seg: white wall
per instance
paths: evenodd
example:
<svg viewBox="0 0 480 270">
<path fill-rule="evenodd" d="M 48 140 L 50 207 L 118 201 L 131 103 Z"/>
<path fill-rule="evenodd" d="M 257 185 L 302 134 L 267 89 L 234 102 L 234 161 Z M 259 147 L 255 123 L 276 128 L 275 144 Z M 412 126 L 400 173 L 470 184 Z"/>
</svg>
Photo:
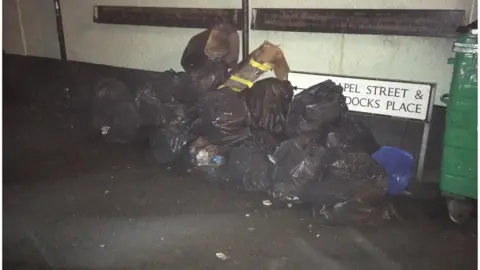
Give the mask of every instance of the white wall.
<svg viewBox="0 0 480 270">
<path fill-rule="evenodd" d="M 56 22 L 54 2 L 51 0 L 19 0 L 22 16 L 23 26 L 27 51 L 27 55 L 60 59 L 60 53 Z"/>
<path fill-rule="evenodd" d="M 188 0 L 179 1 L 167 0 L 140 0 L 136 1 L 126 0 L 61 0 L 67 55 L 68 60 L 82 61 L 116 66 L 161 71 L 171 68 L 181 70 L 180 60 L 183 50 L 191 36 L 200 33 L 201 29 L 170 28 L 160 27 L 94 24 L 93 19 L 93 5 L 100 5 L 156 6 L 171 7 L 226 8 L 241 8 L 241 0 L 206 0 L 202 1 Z"/>
<path fill-rule="evenodd" d="M 3 3 L 3 27 L 4 33 L 3 46 L 6 53 L 53 58 L 60 59 L 60 54 L 56 23 L 54 4 L 52 0 L 5 0 Z"/>
<path fill-rule="evenodd" d="M 26 48 L 24 47 L 23 34 L 21 27 L 21 19 L 19 15 L 19 6 L 16 0 L 3 0 L 3 9 L 2 13 L 3 17 L 2 21 L 3 25 L 3 50 L 7 53 L 23 55 L 27 54 L 26 53 Z"/>
<path fill-rule="evenodd" d="M 281 45 L 292 70 L 344 75 L 428 82 L 437 83 L 437 97 L 436 104 L 443 105 L 438 98 L 441 94 L 448 92 L 453 67 L 447 65 L 447 58 L 452 55 L 451 49 L 454 39 L 387 36 L 297 33 L 264 31 L 250 31 L 250 49 L 252 50 L 265 40 Z M 67 54 L 69 60 L 141 69 L 162 71 L 170 68 L 181 69 L 180 58 L 184 48 L 191 36 L 202 30 L 192 29 L 94 24 L 93 19 L 93 5 L 118 5 L 141 6 L 241 8 L 241 0 L 176 0 L 61 0 L 63 21 Z M 52 1 L 42 0 L 5 0 L 4 5 L 4 21 L 13 22 L 19 18 L 11 14 L 5 15 L 5 9 L 14 10 L 16 2 L 20 2 L 27 55 L 59 58 L 58 43 L 56 36 L 55 19 Z M 250 0 L 250 7 L 295 8 L 384 8 L 415 9 L 463 9 L 467 11 L 466 19 L 476 17 L 476 0 L 345 0 L 329 1 L 307 0 Z M 19 26 L 13 25 L 3 33 L 11 37 L 4 44 L 7 52 L 21 53 Z"/>
</svg>

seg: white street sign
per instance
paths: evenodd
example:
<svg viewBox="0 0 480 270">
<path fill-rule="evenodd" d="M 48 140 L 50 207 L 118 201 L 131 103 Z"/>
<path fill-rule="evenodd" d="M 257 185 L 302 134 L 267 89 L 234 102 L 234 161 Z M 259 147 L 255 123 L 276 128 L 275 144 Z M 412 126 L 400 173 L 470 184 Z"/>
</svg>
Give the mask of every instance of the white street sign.
<svg viewBox="0 0 480 270">
<path fill-rule="evenodd" d="M 343 87 L 346 100 L 349 110 L 359 112 L 367 113 L 419 120 L 426 120 L 429 107 L 430 97 L 432 90 L 432 86 L 428 84 L 411 83 L 387 81 L 368 79 L 363 79 L 343 77 L 321 75 L 298 73 L 290 73 L 288 79 L 293 86 L 304 89 L 329 79 Z M 297 90 L 294 94 L 298 94 L 301 90 Z"/>
</svg>

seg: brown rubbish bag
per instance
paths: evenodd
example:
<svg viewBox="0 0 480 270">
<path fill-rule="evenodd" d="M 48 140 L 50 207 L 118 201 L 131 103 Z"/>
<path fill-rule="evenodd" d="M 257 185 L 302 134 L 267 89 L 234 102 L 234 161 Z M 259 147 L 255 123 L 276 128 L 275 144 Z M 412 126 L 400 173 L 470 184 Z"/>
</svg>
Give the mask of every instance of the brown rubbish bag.
<svg viewBox="0 0 480 270">
<path fill-rule="evenodd" d="M 268 41 L 264 41 L 264 43 L 250 54 L 247 59 L 243 60 L 233 72 L 233 75 L 220 87 L 228 87 L 235 91 L 241 91 L 247 88 L 251 88 L 255 80 L 259 78 L 264 73 L 273 69 L 273 71 L 278 79 L 283 81 L 286 80 L 290 71 L 288 64 L 279 46 L 274 45 Z"/>
<path fill-rule="evenodd" d="M 232 25 L 225 23 L 219 23 L 213 27 L 198 34 L 192 37 L 184 50 L 181 60 L 181 64 L 185 71 L 190 72 L 201 69 L 208 61 L 223 62 L 230 68 L 232 68 L 238 63 L 239 49 L 239 36 L 237 31 Z"/>
</svg>

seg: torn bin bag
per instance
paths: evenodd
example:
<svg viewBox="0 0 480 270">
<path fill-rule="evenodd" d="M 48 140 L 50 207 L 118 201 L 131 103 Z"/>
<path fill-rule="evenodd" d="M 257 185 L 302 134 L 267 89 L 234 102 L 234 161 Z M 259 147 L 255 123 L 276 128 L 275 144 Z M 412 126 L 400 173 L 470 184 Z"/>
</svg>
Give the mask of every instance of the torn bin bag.
<svg viewBox="0 0 480 270">
<path fill-rule="evenodd" d="M 289 105 L 292 100 L 293 94 L 293 88 L 289 81 L 284 81 L 274 78 L 268 78 L 259 81 L 254 84 L 251 89 L 241 92 L 241 93 L 245 100 L 250 116 L 250 123 L 252 128 L 257 128 L 266 130 L 275 133 L 285 133 L 285 123 Z"/>
<path fill-rule="evenodd" d="M 343 114 L 347 112 L 348 108 L 345 101 L 345 98 L 342 93 L 343 89 L 330 80 L 328 80 L 310 87 L 296 95 L 290 105 L 286 121 L 287 135 L 292 136 L 299 135 L 304 133 L 321 131 L 325 124 L 328 124 L 338 119 Z"/>
<path fill-rule="evenodd" d="M 323 176 L 324 171 L 326 167 L 325 161 L 327 152 L 327 149 L 322 146 L 312 143 L 308 138 L 302 137 L 297 138 L 282 142 L 278 148 L 271 157 L 271 161 L 276 165 L 272 174 L 273 184 L 273 188 L 272 193 L 275 198 L 281 200 L 298 201 L 302 201 L 302 195 L 304 188 L 312 182 L 318 182 Z"/>
<path fill-rule="evenodd" d="M 242 141 L 250 136 L 248 124 L 248 113 L 243 100 L 234 92 L 228 88 L 225 88 L 203 94 L 196 105 L 196 109 L 199 119 L 192 125 L 192 132 L 196 135 L 210 138 L 215 145 L 234 145 Z"/>
<path fill-rule="evenodd" d="M 181 64 L 185 71 L 190 72 L 197 70 L 203 67 L 207 61 L 212 60 L 223 62 L 230 68 L 232 68 L 238 63 L 239 49 L 239 36 L 236 30 L 232 25 L 225 23 L 220 23 L 209 29 L 204 31 L 192 37 L 184 50 L 181 60 Z"/>
<path fill-rule="evenodd" d="M 94 129 L 102 133 L 106 141 L 111 142 L 129 142 L 135 139 L 140 123 L 140 118 L 136 108 L 132 101 L 132 97 L 126 85 L 122 82 L 116 79 L 110 78 L 99 81 L 94 87 L 93 92 L 92 111 L 93 125 Z"/>
<path fill-rule="evenodd" d="M 271 163 L 266 154 L 260 149 L 255 147 L 240 146 L 231 148 L 228 165 L 230 176 L 230 180 L 237 185 L 240 189 L 257 192 L 270 192 L 272 183 L 271 178 L 271 174 L 273 167 L 273 163 Z"/>
<path fill-rule="evenodd" d="M 326 132 L 326 146 L 330 148 L 337 147 L 353 147 L 364 151 L 369 154 L 375 153 L 380 147 L 376 140 L 374 136 L 370 131 L 363 123 L 348 116 L 345 116 L 331 124 Z"/>
</svg>

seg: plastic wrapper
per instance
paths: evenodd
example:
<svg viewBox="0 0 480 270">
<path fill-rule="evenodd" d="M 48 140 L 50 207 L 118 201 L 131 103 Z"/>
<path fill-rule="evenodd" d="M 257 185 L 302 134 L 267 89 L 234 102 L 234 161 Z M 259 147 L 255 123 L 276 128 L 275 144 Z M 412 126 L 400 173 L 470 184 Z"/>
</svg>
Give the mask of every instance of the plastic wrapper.
<svg viewBox="0 0 480 270">
<path fill-rule="evenodd" d="M 269 158 L 275 165 L 272 175 L 273 185 L 272 195 L 277 199 L 284 201 L 302 201 L 302 195 L 304 188 L 312 182 L 317 182 L 321 180 L 324 172 L 327 149 L 319 145 L 313 143 L 307 138 L 301 137 L 282 142 L 276 151 Z"/>
<path fill-rule="evenodd" d="M 204 94 L 196 105 L 196 111 L 199 118 L 192 126 L 192 131 L 198 136 L 202 136 L 211 139 L 213 144 L 220 145 L 235 145 L 240 143 L 249 137 L 250 133 L 248 125 L 248 112 L 243 100 L 234 92 L 227 88 L 221 89 Z"/>
<path fill-rule="evenodd" d="M 351 147 L 359 149 L 371 154 L 377 151 L 380 147 L 376 141 L 375 137 L 373 135 L 370 131 L 362 122 L 354 120 L 353 118 L 346 116 L 337 121 L 332 123 L 326 132 L 326 146 L 330 148 L 337 147 Z"/>
<path fill-rule="evenodd" d="M 292 101 L 293 93 L 293 88 L 289 81 L 284 81 L 274 78 L 268 78 L 259 81 L 254 84 L 252 88 L 241 93 L 245 100 L 250 116 L 250 124 L 252 128 L 263 129 L 275 133 L 285 133 L 285 124 L 290 102 Z"/>
<path fill-rule="evenodd" d="M 328 80 L 310 87 L 296 95 L 290 105 L 286 121 L 287 134 L 292 137 L 298 135 L 309 133 L 318 133 L 322 131 L 326 124 L 329 124 L 339 119 L 342 115 L 348 111 L 344 96 L 342 95 L 343 88 L 337 85 L 330 80 Z"/>
<path fill-rule="evenodd" d="M 266 40 L 262 45 L 255 50 L 235 68 L 232 70 L 231 75 L 223 85 L 237 92 L 239 92 L 247 88 L 252 87 L 255 81 L 264 73 L 273 70 L 277 79 L 282 80 L 286 80 L 290 69 L 282 51 L 279 46 L 276 46 Z"/>
<path fill-rule="evenodd" d="M 413 177 L 415 168 L 415 161 L 413 156 L 409 153 L 396 147 L 384 146 L 379 150 L 372 155 L 372 158 L 380 164 L 387 171 L 388 175 L 388 187 L 387 191 L 389 195 L 397 195 L 402 193 L 408 186 L 410 182 Z"/>
<path fill-rule="evenodd" d="M 94 86 L 93 93 L 92 109 L 93 127 L 104 136 L 105 140 L 109 142 L 129 142 L 135 139 L 141 122 L 140 117 L 136 108 L 132 101 L 132 97 L 126 85 L 122 82 L 116 79 L 108 78 L 100 81 Z"/>
<path fill-rule="evenodd" d="M 210 140 L 200 137 L 189 145 L 189 162 L 192 167 L 193 165 L 193 171 L 202 175 L 212 182 L 228 182 L 229 178 L 227 162 L 228 162 L 227 157 L 229 149 L 228 147 L 211 144 Z"/>
<path fill-rule="evenodd" d="M 220 146 L 211 144 L 211 143 L 207 138 L 200 137 L 189 145 L 189 152 L 191 159 L 191 164 L 197 167 L 206 166 L 217 167 L 226 164 L 226 153 L 228 153 L 228 147 Z"/>
<path fill-rule="evenodd" d="M 273 167 L 273 165 L 268 158 L 265 152 L 258 148 L 254 147 L 238 146 L 240 147 L 233 147 L 230 152 L 228 167 L 230 175 L 230 180 L 240 188 L 248 191 L 257 192 L 270 192 L 272 184 L 271 178 L 271 174 Z"/>
<path fill-rule="evenodd" d="M 160 164 L 167 164 L 172 163 L 177 161 L 181 158 L 184 148 L 187 144 L 189 140 L 189 132 L 188 127 L 184 125 L 174 124 L 169 124 L 167 126 L 155 129 L 150 136 L 149 144 L 151 153 L 156 161 Z"/>
<path fill-rule="evenodd" d="M 225 23 L 220 23 L 209 29 L 204 31 L 192 37 L 184 50 L 181 60 L 181 65 L 188 73 L 202 68 L 208 60 L 214 60 L 218 62 L 224 62 L 228 68 L 232 68 L 238 63 L 239 49 L 239 36 L 236 30 L 232 25 Z"/>
</svg>

